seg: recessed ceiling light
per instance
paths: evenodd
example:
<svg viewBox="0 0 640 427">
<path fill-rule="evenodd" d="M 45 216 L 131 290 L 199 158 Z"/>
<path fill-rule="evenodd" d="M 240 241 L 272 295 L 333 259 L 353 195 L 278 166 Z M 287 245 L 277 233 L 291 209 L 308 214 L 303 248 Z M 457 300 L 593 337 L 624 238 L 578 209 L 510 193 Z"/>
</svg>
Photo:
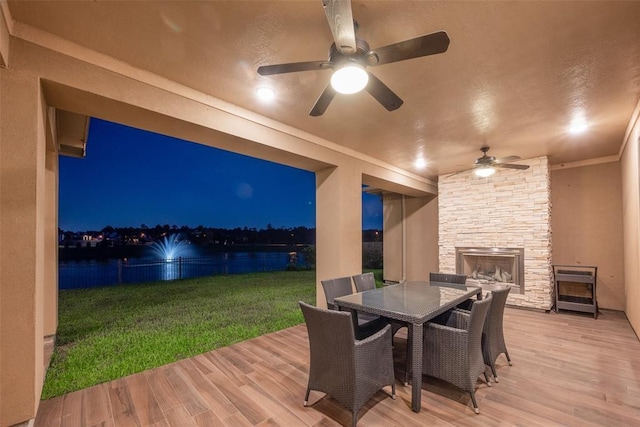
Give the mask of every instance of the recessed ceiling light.
<svg viewBox="0 0 640 427">
<path fill-rule="evenodd" d="M 575 135 L 583 133 L 588 129 L 589 125 L 584 117 L 585 116 L 580 115 L 573 118 L 568 128 L 568 132 Z"/>
<path fill-rule="evenodd" d="M 275 93 L 273 89 L 269 87 L 259 87 L 256 91 L 256 95 L 258 99 L 264 102 L 269 102 L 275 99 Z"/>
<path fill-rule="evenodd" d="M 421 169 L 425 168 L 427 163 L 426 162 L 423 158 L 417 158 L 414 164 L 417 169 Z"/>
</svg>

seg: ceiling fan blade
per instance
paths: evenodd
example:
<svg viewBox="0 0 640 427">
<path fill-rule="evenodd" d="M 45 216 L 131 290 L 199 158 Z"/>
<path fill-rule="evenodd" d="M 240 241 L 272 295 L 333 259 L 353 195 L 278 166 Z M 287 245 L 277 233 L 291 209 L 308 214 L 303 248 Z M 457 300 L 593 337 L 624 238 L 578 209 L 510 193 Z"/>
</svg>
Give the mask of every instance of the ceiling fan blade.
<svg viewBox="0 0 640 427">
<path fill-rule="evenodd" d="M 258 74 L 265 76 L 270 75 L 304 71 L 312 71 L 328 69 L 333 67 L 332 62 L 322 61 L 312 61 L 308 62 L 289 63 L 272 65 L 260 66 L 257 70 Z"/>
<path fill-rule="evenodd" d="M 525 170 L 529 168 L 530 167 L 529 165 L 511 164 L 503 164 L 497 163 L 495 164 L 491 166 L 493 166 L 501 168 L 514 169 Z"/>
<path fill-rule="evenodd" d="M 441 31 L 375 49 L 369 53 L 368 61 L 370 66 L 380 65 L 430 55 L 447 52 L 450 40 L 446 32 Z"/>
<path fill-rule="evenodd" d="M 331 29 L 337 50 L 344 55 L 350 55 L 356 53 L 356 42 L 355 31 L 350 0 L 322 0 L 323 6 L 329 25 Z"/>
<path fill-rule="evenodd" d="M 312 116 L 319 116 L 324 113 L 336 94 L 336 92 L 330 84 L 325 88 L 325 89 L 317 100 L 309 114 Z"/>
<path fill-rule="evenodd" d="M 373 97 L 389 111 L 397 110 L 403 103 L 403 100 L 400 98 L 380 80 L 369 72 L 369 78 L 366 89 Z"/>
<path fill-rule="evenodd" d="M 521 160 L 521 157 L 517 156 L 513 155 L 515 156 L 509 156 L 497 159 L 495 161 L 496 164 L 502 164 L 511 162 L 519 160 Z"/>
</svg>

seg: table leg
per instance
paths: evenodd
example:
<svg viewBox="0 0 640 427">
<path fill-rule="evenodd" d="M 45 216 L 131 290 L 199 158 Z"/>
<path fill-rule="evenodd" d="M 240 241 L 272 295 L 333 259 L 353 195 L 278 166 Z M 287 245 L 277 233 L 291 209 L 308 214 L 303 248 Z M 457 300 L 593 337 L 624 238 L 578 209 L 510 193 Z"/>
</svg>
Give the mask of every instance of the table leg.
<svg viewBox="0 0 640 427">
<path fill-rule="evenodd" d="M 423 343 L 423 324 L 412 324 L 410 330 L 412 340 L 411 347 L 411 352 L 412 358 L 411 362 L 412 370 L 412 410 L 415 412 L 420 412 L 421 406 L 422 376 L 422 365 Z"/>
</svg>

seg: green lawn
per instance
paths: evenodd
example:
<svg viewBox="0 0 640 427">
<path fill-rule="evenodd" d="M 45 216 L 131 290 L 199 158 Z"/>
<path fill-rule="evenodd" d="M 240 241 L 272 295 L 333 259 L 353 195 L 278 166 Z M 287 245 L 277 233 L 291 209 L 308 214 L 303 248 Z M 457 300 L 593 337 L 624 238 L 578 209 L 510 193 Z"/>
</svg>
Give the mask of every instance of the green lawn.
<svg viewBox="0 0 640 427">
<path fill-rule="evenodd" d="M 167 282 L 158 282 L 77 290 L 63 290 L 59 292 L 59 322 L 56 345 L 43 389 L 42 400 L 138 372 L 301 323 L 304 319 L 296 302 L 300 300 L 315 304 L 315 271 L 288 271 L 280 272 L 218 276 Z"/>
</svg>

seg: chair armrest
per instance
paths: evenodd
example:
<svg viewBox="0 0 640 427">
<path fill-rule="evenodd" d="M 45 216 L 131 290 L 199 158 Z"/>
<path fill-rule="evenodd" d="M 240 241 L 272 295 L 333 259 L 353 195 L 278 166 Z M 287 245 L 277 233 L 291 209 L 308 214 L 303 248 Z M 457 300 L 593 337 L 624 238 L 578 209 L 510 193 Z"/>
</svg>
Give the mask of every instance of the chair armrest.
<svg viewBox="0 0 640 427">
<path fill-rule="evenodd" d="M 447 326 L 449 326 L 460 329 L 468 330 L 470 318 L 470 312 L 464 310 L 454 309 L 451 313 Z"/>
<path fill-rule="evenodd" d="M 456 334 L 467 333 L 467 331 L 463 329 L 454 327 L 454 326 L 443 325 L 435 323 L 427 322 L 429 323 L 425 324 L 424 332 L 425 336 L 428 333 L 435 332 L 441 334 L 450 334 L 454 335 Z"/>
<path fill-rule="evenodd" d="M 477 299 L 473 298 L 473 299 L 470 298 L 459 304 L 458 305 L 456 308 L 465 310 L 470 311 L 473 305 Z"/>
<path fill-rule="evenodd" d="M 438 324 L 443 325 L 447 325 L 449 321 L 449 317 L 451 316 L 452 309 L 451 309 L 442 313 L 428 321 L 428 323 Z"/>
<path fill-rule="evenodd" d="M 383 341 L 385 340 L 385 336 L 388 330 L 389 336 L 389 340 L 391 336 L 391 326 L 392 325 L 388 324 L 382 328 L 382 329 L 368 337 L 360 340 L 355 339 L 355 345 L 356 349 L 360 347 L 365 347 L 371 345 L 370 343 L 374 342 Z"/>
<path fill-rule="evenodd" d="M 392 373 L 393 369 L 392 340 L 391 326 L 387 324 L 384 328 L 372 335 L 364 339 L 355 341 L 355 346 L 354 350 L 356 375 L 362 377 L 377 376 L 381 369 L 385 369 Z"/>
<path fill-rule="evenodd" d="M 429 321 L 428 323 L 432 324 L 436 324 L 448 326 L 455 328 L 462 329 L 467 329 L 468 325 L 470 312 L 465 312 L 467 311 L 455 308 L 447 311 L 437 316 Z"/>
</svg>

